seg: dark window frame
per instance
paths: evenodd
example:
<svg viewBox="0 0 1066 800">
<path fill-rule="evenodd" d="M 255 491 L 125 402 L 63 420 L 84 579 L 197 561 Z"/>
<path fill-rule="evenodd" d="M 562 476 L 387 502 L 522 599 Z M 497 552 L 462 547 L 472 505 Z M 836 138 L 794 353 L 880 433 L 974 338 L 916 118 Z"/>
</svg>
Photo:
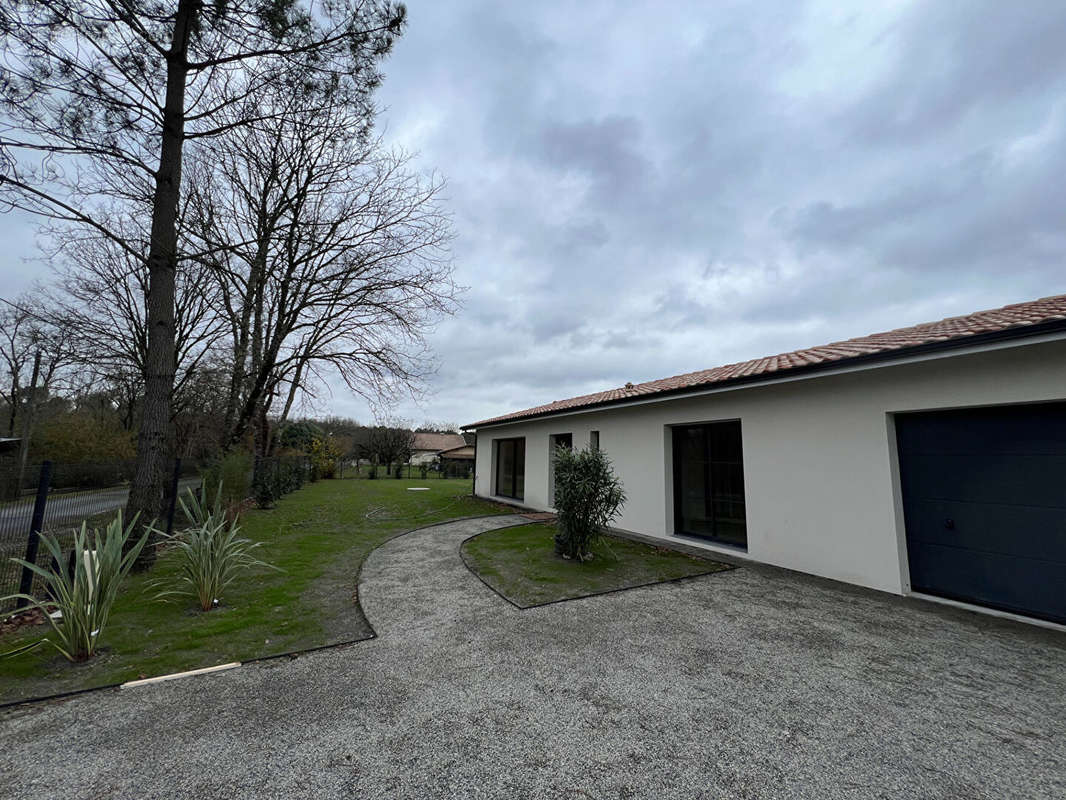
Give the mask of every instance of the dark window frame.
<svg viewBox="0 0 1066 800">
<path fill-rule="evenodd" d="M 572 432 L 557 433 L 549 435 L 549 463 L 548 467 L 549 501 L 549 505 L 554 507 L 555 487 L 554 455 L 557 447 L 564 446 L 573 451 L 573 432 Z M 560 443 L 559 439 L 564 439 L 566 443 Z"/>
<path fill-rule="evenodd" d="M 741 550 L 747 551 L 746 496 L 744 489 L 743 431 L 740 418 L 702 423 L 686 424 L 671 426 L 671 437 L 673 472 L 674 535 L 693 537 Z M 712 533 L 685 530 L 684 513 L 683 483 L 681 476 L 683 466 L 682 449 L 678 440 L 693 429 L 702 429 L 704 498 L 706 518 L 710 521 Z M 716 472 L 713 468 L 715 463 L 735 465 L 738 469 L 742 514 L 742 544 L 718 534 L 718 519 L 715 509 L 716 498 L 720 503 L 725 493 L 715 487 Z M 723 461 L 714 459 L 711 452 L 711 431 L 718 426 L 720 432 L 724 426 L 736 426 L 738 461 Z"/>
<path fill-rule="evenodd" d="M 525 437 L 508 437 L 493 440 L 495 461 L 494 477 L 494 495 L 521 501 L 524 500 L 525 456 Z M 501 445 L 508 445 L 513 446 L 512 461 L 512 471 L 510 476 L 504 476 L 501 474 L 503 463 L 501 455 Z M 520 474 L 522 479 L 522 492 L 518 491 L 518 483 Z M 509 483 L 504 483 L 501 479 L 505 477 L 509 477 Z"/>
<path fill-rule="evenodd" d="M 553 450 L 557 446 L 565 446 L 570 449 L 573 449 L 573 432 L 561 433 L 551 434 L 549 438 Z M 559 439 L 566 439 L 565 445 L 560 444 Z"/>
</svg>

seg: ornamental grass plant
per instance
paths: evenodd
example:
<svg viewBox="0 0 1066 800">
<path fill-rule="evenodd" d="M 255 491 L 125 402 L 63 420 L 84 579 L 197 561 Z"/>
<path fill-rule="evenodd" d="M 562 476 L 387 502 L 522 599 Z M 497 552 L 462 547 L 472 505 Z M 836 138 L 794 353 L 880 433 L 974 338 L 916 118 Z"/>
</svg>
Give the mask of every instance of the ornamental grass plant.
<svg viewBox="0 0 1066 800">
<path fill-rule="evenodd" d="M 200 499 L 190 489 L 179 502 L 191 525 L 186 529 L 164 537 L 171 550 L 171 557 L 178 559 L 179 567 L 176 584 L 158 593 L 157 597 L 185 596 L 194 598 L 203 612 L 210 611 L 219 604 L 227 587 L 243 573 L 253 568 L 278 569 L 254 557 L 253 552 L 263 544 L 240 536 L 239 517 L 226 515 L 221 488 L 214 496 L 213 504 Z"/>
<path fill-rule="evenodd" d="M 40 541 L 52 558 L 52 568 L 45 568 L 18 558 L 12 560 L 31 571 L 43 585 L 47 599 L 39 599 L 29 594 L 20 593 L 1 598 L 25 600 L 28 608 L 38 609 L 44 613 L 51 630 L 47 637 L 14 652 L 22 652 L 45 642 L 54 646 L 64 657 L 73 662 L 86 661 L 95 653 L 123 579 L 129 573 L 148 538 L 149 528 L 132 546 L 126 547 L 136 528 L 136 517 L 124 526 L 121 511 L 105 528 L 89 530 L 86 523 L 74 531 L 73 556 L 69 567 L 58 539 L 48 534 L 40 534 Z"/>
</svg>

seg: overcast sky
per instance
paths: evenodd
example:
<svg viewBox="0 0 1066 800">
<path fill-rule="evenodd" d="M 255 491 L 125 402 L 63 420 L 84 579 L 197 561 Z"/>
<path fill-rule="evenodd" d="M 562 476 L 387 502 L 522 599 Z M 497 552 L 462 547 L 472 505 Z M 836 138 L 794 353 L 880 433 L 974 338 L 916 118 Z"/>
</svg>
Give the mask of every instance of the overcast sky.
<svg viewBox="0 0 1066 800">
<path fill-rule="evenodd" d="M 397 409 L 401 417 L 466 422 L 562 398 L 1066 291 L 1066 2 L 998 2 L 814 2 L 557 2 L 517 3 L 408 0 L 410 26 L 388 63 L 381 97 L 387 141 L 420 152 L 419 166 L 443 173 L 458 236 L 453 248 L 457 280 L 468 287 L 461 313 L 441 324 L 434 339 L 440 367 L 426 399 Z M 0 217 L 5 259 L 4 295 L 28 283 L 41 269 L 22 260 L 34 255 L 31 220 Z M 339 388 L 319 409 L 369 419 L 366 407 Z"/>
</svg>

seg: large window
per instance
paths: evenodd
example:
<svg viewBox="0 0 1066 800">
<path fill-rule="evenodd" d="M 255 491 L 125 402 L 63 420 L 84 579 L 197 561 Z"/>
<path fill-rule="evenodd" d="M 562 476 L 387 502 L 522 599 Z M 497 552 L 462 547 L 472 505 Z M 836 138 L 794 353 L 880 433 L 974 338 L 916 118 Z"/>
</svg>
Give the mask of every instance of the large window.
<svg viewBox="0 0 1066 800">
<path fill-rule="evenodd" d="M 747 546 L 741 431 L 740 421 L 730 421 L 701 425 L 673 427 L 675 533 L 695 536 L 739 547 Z"/>
<path fill-rule="evenodd" d="M 495 439 L 496 457 L 495 494 L 519 500 L 524 499 L 525 443 L 525 438 Z"/>
</svg>

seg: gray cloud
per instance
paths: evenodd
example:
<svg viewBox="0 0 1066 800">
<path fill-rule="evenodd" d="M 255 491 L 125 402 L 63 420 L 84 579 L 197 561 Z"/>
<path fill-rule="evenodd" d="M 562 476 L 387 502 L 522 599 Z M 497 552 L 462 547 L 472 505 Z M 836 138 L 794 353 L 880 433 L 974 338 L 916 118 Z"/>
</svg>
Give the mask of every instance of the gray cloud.
<svg viewBox="0 0 1066 800">
<path fill-rule="evenodd" d="M 1066 6 L 1057 1 L 842 5 L 832 0 L 699 3 L 509 3 L 409 0 L 410 28 L 389 62 L 381 96 L 388 140 L 420 152 L 419 164 L 445 174 L 458 237 L 453 247 L 458 281 L 468 286 L 463 313 L 442 323 L 433 342 L 441 365 L 425 401 L 398 409 L 406 417 L 467 421 L 564 397 L 1066 291 L 1066 189 Z M 365 418 L 367 409 L 338 390 L 329 406 Z"/>
</svg>

